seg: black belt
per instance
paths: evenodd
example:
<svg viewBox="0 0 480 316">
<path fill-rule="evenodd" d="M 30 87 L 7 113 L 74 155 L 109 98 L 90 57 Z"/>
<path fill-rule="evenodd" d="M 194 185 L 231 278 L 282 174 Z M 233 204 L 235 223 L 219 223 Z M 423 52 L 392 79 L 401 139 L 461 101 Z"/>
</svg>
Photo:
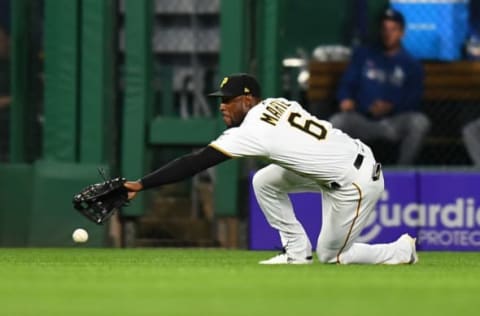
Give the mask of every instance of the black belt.
<svg viewBox="0 0 480 316">
<path fill-rule="evenodd" d="M 364 158 L 365 157 L 361 154 L 358 154 L 353 164 L 356 169 L 360 169 L 361 166 L 363 162 Z"/>
<path fill-rule="evenodd" d="M 358 154 L 355 159 L 353 165 L 356 169 L 360 169 L 361 166 L 363 162 L 364 158 L 365 157 L 361 154 Z M 336 182 L 332 182 L 331 184 L 330 182 L 330 187 L 335 190 L 340 188 L 340 185 Z"/>
</svg>

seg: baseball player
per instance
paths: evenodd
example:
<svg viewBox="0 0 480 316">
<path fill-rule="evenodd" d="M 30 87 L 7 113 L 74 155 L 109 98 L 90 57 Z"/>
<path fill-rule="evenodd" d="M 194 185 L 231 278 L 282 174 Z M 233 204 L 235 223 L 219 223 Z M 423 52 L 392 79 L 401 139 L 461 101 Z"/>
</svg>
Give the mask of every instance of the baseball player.
<svg viewBox="0 0 480 316">
<path fill-rule="evenodd" d="M 355 242 L 385 187 L 380 165 L 376 161 L 369 147 L 332 126 L 329 122 L 317 119 L 305 110 L 296 102 L 280 98 L 269 98 L 264 100 L 260 99 L 260 86 L 255 78 L 247 74 L 234 74 L 222 79 L 220 90 L 209 95 L 221 98 L 220 110 L 228 129 L 206 147 L 195 153 L 184 156 L 169 163 L 137 181 L 125 183 L 131 199 L 139 191 L 184 179 L 210 167 L 232 158 L 253 157 L 268 160 L 271 164 L 257 172 L 253 179 L 253 186 L 258 201 L 269 224 L 279 231 L 284 250 L 281 254 L 259 263 L 264 264 L 312 264 L 312 246 L 300 222 L 296 219 L 288 193 L 293 192 L 321 192 L 323 205 L 322 228 L 318 238 L 317 255 L 320 262 L 347 264 L 355 263 L 374 264 L 393 264 L 416 263 L 418 259 L 415 247 L 415 240 L 406 233 L 393 243 L 372 245 Z"/>
</svg>

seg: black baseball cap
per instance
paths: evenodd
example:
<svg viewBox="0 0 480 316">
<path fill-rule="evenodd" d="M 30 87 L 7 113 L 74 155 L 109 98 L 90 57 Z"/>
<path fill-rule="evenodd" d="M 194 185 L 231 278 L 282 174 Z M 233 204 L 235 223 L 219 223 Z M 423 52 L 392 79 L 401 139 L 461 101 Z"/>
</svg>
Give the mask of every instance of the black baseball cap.
<svg viewBox="0 0 480 316">
<path fill-rule="evenodd" d="M 208 94 L 208 96 L 213 97 L 234 97 L 242 95 L 251 95 L 255 97 L 260 97 L 260 86 L 256 78 L 248 74 L 244 73 L 238 73 L 224 77 L 220 85 L 220 89 L 212 93 Z"/>
<path fill-rule="evenodd" d="M 386 10 L 385 10 L 381 17 L 381 21 L 389 20 L 393 21 L 397 23 L 403 28 L 405 28 L 405 20 L 404 16 L 400 12 L 390 8 Z"/>
</svg>

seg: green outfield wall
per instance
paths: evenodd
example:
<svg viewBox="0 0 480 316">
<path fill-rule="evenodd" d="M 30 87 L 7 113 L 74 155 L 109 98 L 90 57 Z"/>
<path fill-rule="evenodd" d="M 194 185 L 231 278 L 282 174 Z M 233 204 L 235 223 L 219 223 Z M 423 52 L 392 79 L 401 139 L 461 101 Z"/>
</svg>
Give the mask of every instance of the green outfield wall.
<svg viewBox="0 0 480 316">
<path fill-rule="evenodd" d="M 44 91 L 41 157 L 33 157 L 28 148 L 32 141 L 30 129 L 33 115 L 31 89 L 28 78 L 30 66 L 27 52 L 30 48 L 29 40 L 33 27 L 25 17 L 30 14 L 35 0 L 14 0 L 12 7 L 12 73 L 11 158 L 9 163 L 0 165 L 0 246 L 65 246 L 71 244 L 70 235 L 76 226 L 87 227 L 92 235 L 90 246 L 107 245 L 108 241 L 106 227 L 88 224 L 71 206 L 71 195 L 86 185 L 100 180 L 96 170 L 101 165 L 113 176 L 122 175 L 130 179 L 136 179 L 149 171 L 152 151 L 155 146 L 164 148 L 202 146 L 221 133 L 224 127 L 220 116 L 182 120 L 173 114 L 172 104 L 164 104 L 163 116 L 153 117 L 154 88 L 152 82 L 153 61 L 152 50 L 153 0 L 124 0 L 124 34 L 123 69 L 117 69 L 119 52 L 118 15 L 117 0 L 44 0 Z M 218 78 L 233 72 L 254 72 L 262 83 L 265 96 L 275 96 L 281 93 L 281 58 L 294 54 L 298 46 L 310 50 L 318 44 L 345 43 L 344 24 L 350 18 L 347 13 L 350 2 L 345 0 L 329 3 L 321 1 L 265 0 L 254 1 L 226 0 L 220 2 L 221 43 Z M 239 215 L 239 162 L 234 160 L 218 166 L 216 171 L 215 210 L 217 217 L 234 217 Z M 135 218 L 144 214 L 146 207 L 144 197 L 140 197 L 132 206 L 123 210 L 123 218 Z M 386 4 L 384 0 L 370 1 L 369 13 L 375 12 Z M 172 90 L 171 75 L 162 76 L 163 86 Z M 166 91 L 163 99 L 172 101 L 171 91 Z M 314 27 L 313 20 L 322 20 L 322 28 Z"/>
<path fill-rule="evenodd" d="M 18 247 L 31 246 L 73 246 L 71 235 L 75 228 L 82 227 L 89 231 L 90 238 L 89 247 L 101 246 L 108 244 L 108 233 L 104 226 L 100 226 L 87 221 L 84 217 L 72 209 L 72 197 L 79 189 L 99 179 L 96 170 L 97 165 L 50 162 L 37 162 L 33 164 L 16 164 L 0 165 L 0 206 L 0 246 Z"/>
<path fill-rule="evenodd" d="M 44 28 L 45 79 L 42 146 L 42 159 L 31 162 L 27 147 L 32 140 L 27 137 L 32 113 L 27 74 L 29 60 L 25 53 L 32 30 L 27 19 L 21 17 L 29 16 L 33 0 L 19 0 L 12 7 L 13 25 L 12 43 L 13 69 L 12 75 L 13 89 L 11 144 L 11 163 L 0 165 L 0 219 L 0 246 L 72 246 L 71 234 L 76 227 L 86 227 L 91 237 L 88 246 L 100 246 L 108 244 L 106 227 L 88 223 L 72 206 L 72 195 L 87 185 L 100 180 L 96 167 L 102 167 L 109 175 L 115 148 L 113 144 L 114 92 L 113 85 L 114 79 L 113 66 L 115 53 L 114 49 L 113 20 L 115 9 L 113 0 L 72 0 L 68 1 L 46 0 L 44 10 L 45 19 Z"/>
</svg>

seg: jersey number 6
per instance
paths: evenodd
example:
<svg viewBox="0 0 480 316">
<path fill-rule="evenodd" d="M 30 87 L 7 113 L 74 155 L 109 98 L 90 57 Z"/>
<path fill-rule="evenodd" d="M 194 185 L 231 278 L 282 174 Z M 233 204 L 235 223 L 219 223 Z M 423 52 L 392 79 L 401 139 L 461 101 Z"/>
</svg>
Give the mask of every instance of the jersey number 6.
<svg viewBox="0 0 480 316">
<path fill-rule="evenodd" d="M 288 121 L 290 125 L 301 130 L 306 133 L 318 139 L 318 140 L 322 140 L 326 138 L 327 132 L 326 128 L 316 121 L 312 119 L 302 120 L 301 114 L 293 112 L 289 115 Z"/>
</svg>

